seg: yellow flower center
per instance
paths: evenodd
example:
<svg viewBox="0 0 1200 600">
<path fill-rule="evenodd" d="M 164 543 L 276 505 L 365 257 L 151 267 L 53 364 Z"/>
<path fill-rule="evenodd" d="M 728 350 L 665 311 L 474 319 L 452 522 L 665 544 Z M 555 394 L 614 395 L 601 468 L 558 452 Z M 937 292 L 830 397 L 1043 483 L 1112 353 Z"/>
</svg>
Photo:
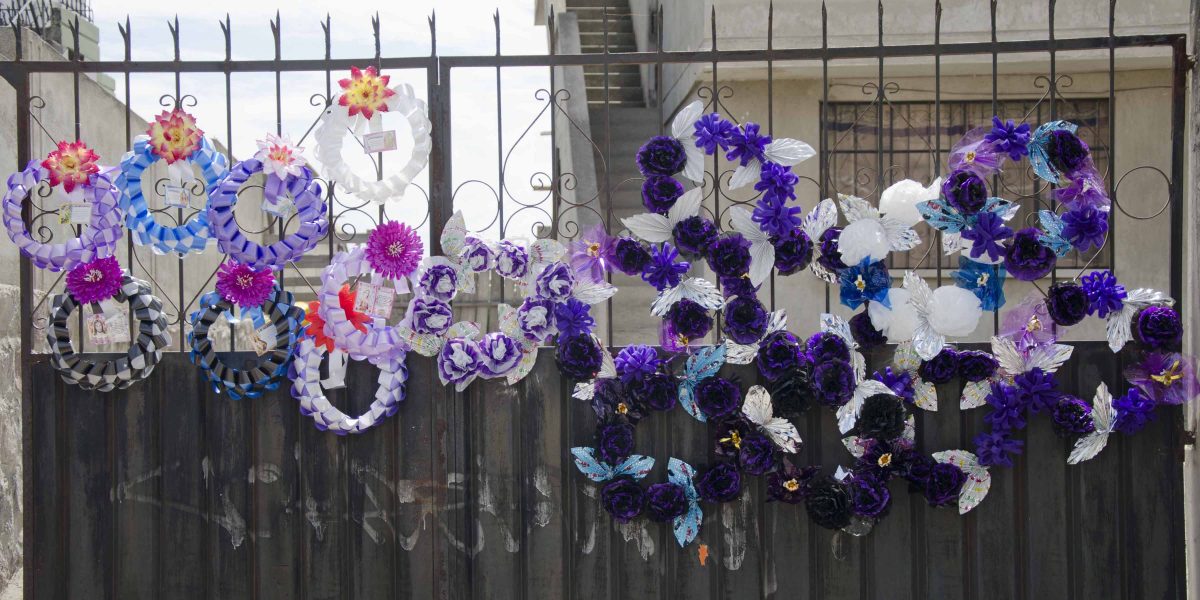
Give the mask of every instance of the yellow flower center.
<svg viewBox="0 0 1200 600">
<path fill-rule="evenodd" d="M 798 490 L 801 484 L 794 478 L 786 481 L 782 484 L 785 489 L 790 492 L 794 492 Z"/>
<path fill-rule="evenodd" d="M 98 282 L 102 280 L 103 275 L 101 271 L 97 269 L 91 269 L 86 273 L 84 277 L 84 281 L 91 283 Z"/>
<path fill-rule="evenodd" d="M 629 412 L 629 408 L 627 404 L 622 402 L 616 406 L 616 410 L 618 414 L 624 415 Z"/>
<path fill-rule="evenodd" d="M 887 467 L 891 464 L 892 460 L 892 453 L 884 453 L 878 459 L 876 464 L 880 467 Z"/>
<path fill-rule="evenodd" d="M 1176 360 L 1171 366 L 1159 374 L 1151 375 L 1151 379 L 1166 387 L 1170 387 L 1174 383 L 1183 379 L 1182 366 L 1180 361 Z"/>
<path fill-rule="evenodd" d="M 861 292 L 865 290 L 866 283 L 861 274 L 860 273 L 854 283 L 857 290 Z"/>
<path fill-rule="evenodd" d="M 587 247 L 587 255 L 594 258 L 599 256 L 601 244 L 598 242 L 590 242 Z"/>
<path fill-rule="evenodd" d="M 729 436 L 718 440 L 723 443 L 729 443 L 737 449 L 740 449 L 740 446 L 742 439 L 739 433 L 735 430 L 729 430 Z"/>
<path fill-rule="evenodd" d="M 1042 329 L 1042 325 L 1040 321 L 1036 315 L 1032 315 L 1026 327 L 1026 331 L 1030 332 L 1039 331 Z"/>
<path fill-rule="evenodd" d="M 60 165 L 64 168 L 68 170 L 74 170 L 79 166 L 79 162 L 76 157 L 70 154 L 64 154 L 60 160 Z"/>
<path fill-rule="evenodd" d="M 967 163 L 973 163 L 976 159 L 977 155 L 975 151 L 967 151 L 964 158 Z"/>
<path fill-rule="evenodd" d="M 677 340 L 680 345 L 685 347 L 688 346 L 690 341 L 688 337 L 681 334 L 677 336 Z"/>
</svg>

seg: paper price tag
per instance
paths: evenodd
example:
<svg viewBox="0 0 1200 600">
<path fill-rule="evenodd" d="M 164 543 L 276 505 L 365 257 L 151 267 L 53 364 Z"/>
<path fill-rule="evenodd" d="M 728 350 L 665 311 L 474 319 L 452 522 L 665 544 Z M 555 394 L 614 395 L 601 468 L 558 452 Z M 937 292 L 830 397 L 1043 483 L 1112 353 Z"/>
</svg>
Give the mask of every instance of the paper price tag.
<svg viewBox="0 0 1200 600">
<path fill-rule="evenodd" d="M 164 202 L 168 207 L 185 208 L 189 207 L 191 200 L 190 196 L 184 188 L 178 184 L 174 183 L 169 183 L 166 187 L 164 195 Z"/>
<path fill-rule="evenodd" d="M 271 347 L 276 343 L 276 332 L 274 327 L 268 323 L 257 329 L 256 334 L 252 340 L 252 346 L 256 354 L 260 356 L 268 352 Z"/>
<path fill-rule="evenodd" d="M 354 312 L 369 313 L 375 301 L 375 296 L 380 286 L 364 281 L 360 281 L 355 287 L 356 296 L 354 308 Z"/>
<path fill-rule="evenodd" d="M 267 213 L 275 217 L 283 219 L 289 217 L 295 210 L 295 205 L 293 199 L 287 196 L 281 194 L 272 198 L 264 197 L 262 204 L 262 210 Z"/>
<path fill-rule="evenodd" d="M 375 299 L 369 312 L 370 315 L 386 319 L 390 318 L 392 311 L 396 295 L 396 291 L 393 287 L 376 285 L 377 290 L 375 294 Z"/>
<path fill-rule="evenodd" d="M 363 136 L 363 142 L 365 153 L 378 153 L 397 149 L 397 138 L 395 130 L 388 130 L 368 133 Z"/>
<path fill-rule="evenodd" d="M 97 345 L 104 345 L 122 343 L 126 343 L 130 341 L 128 317 L 124 311 L 119 309 L 107 310 L 102 306 L 100 311 L 94 311 L 85 318 L 84 327 L 87 337 L 91 342 Z"/>
<path fill-rule="evenodd" d="M 89 203 L 85 202 L 73 202 L 64 208 L 68 211 L 68 223 L 75 225 L 85 225 L 91 223 L 91 207 Z"/>
</svg>

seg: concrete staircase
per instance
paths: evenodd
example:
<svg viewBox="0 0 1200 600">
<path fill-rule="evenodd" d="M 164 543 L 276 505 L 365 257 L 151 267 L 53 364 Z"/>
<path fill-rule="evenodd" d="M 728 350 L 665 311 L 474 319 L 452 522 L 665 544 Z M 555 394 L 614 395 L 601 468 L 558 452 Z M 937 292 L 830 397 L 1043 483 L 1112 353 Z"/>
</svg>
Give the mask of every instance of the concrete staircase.
<svg viewBox="0 0 1200 600">
<path fill-rule="evenodd" d="M 602 53 L 607 49 L 609 53 L 632 52 L 637 50 L 630 7 L 627 0 L 568 0 L 565 9 L 577 15 L 580 37 L 581 52 L 585 54 Z M 601 65 L 584 66 L 584 72 L 589 106 L 603 106 L 607 97 L 609 105 L 626 106 L 645 106 L 641 77 L 638 65 L 608 65 L 607 94 L 605 87 L 605 67 Z M 606 14 L 608 32 L 605 36 Z"/>
</svg>

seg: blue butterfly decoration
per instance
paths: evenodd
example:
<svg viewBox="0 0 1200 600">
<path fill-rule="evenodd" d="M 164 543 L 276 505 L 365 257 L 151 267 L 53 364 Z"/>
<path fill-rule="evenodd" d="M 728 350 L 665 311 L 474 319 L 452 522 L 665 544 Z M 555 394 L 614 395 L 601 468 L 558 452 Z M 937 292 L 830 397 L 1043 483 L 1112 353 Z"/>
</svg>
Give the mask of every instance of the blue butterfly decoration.
<svg viewBox="0 0 1200 600">
<path fill-rule="evenodd" d="M 695 388 L 703 380 L 716 374 L 726 359 L 726 346 L 723 344 L 704 348 L 689 357 L 686 362 L 684 374 L 678 390 L 678 399 L 684 410 L 690 415 L 701 422 L 706 422 L 707 418 L 700 409 L 695 399 Z"/>
<path fill-rule="evenodd" d="M 695 469 L 687 463 L 679 459 L 671 457 L 668 464 L 668 478 L 669 482 L 683 489 L 688 502 L 688 509 L 684 514 L 674 518 L 673 527 L 676 539 L 681 547 L 685 546 L 697 537 L 703 520 L 703 513 L 701 509 L 699 495 L 693 484 Z"/>
<path fill-rule="evenodd" d="M 1046 123 L 1040 126 L 1033 132 L 1028 147 L 1030 164 L 1035 174 L 1042 179 L 1053 184 L 1058 184 L 1064 179 L 1064 175 L 1052 165 L 1046 147 L 1054 131 L 1064 130 L 1074 134 L 1079 126 L 1066 121 L 1058 120 Z"/>
<path fill-rule="evenodd" d="M 584 447 L 574 447 L 571 451 L 575 458 L 575 464 L 580 471 L 591 480 L 598 483 L 607 481 L 624 476 L 629 476 L 636 480 L 641 480 L 648 474 L 653 467 L 655 462 L 653 458 L 640 455 L 632 455 L 617 465 L 611 465 L 599 459 L 594 448 Z"/>
<path fill-rule="evenodd" d="M 955 234 L 974 227 L 978 220 L 978 213 L 965 216 L 943 199 L 937 199 L 917 203 L 916 207 L 925 221 L 935 228 L 946 233 Z M 1013 207 L 1012 202 L 996 197 L 989 197 L 980 212 L 991 212 L 996 214 L 1006 221 L 1009 212 Z"/>
<path fill-rule="evenodd" d="M 1049 210 L 1039 210 L 1038 215 L 1043 232 L 1038 235 L 1038 240 L 1043 244 L 1052 249 L 1059 258 L 1066 256 L 1072 249 L 1073 245 L 1063 235 L 1065 224 L 1061 216 Z"/>
<path fill-rule="evenodd" d="M 973 292 L 980 300 L 983 311 L 996 311 L 1005 304 L 1004 287 L 1004 281 L 1006 277 L 1006 270 L 1002 264 L 992 265 L 975 261 L 960 255 L 959 260 L 959 269 L 951 274 L 958 286 Z"/>
</svg>

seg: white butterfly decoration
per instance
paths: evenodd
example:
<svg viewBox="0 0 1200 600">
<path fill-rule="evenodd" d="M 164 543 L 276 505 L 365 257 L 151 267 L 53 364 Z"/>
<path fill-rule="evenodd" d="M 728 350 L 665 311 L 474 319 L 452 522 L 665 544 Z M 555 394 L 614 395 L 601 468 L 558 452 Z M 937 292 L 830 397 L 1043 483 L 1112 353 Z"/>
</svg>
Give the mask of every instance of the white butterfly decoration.
<svg viewBox="0 0 1200 600">
<path fill-rule="evenodd" d="M 671 123 L 671 135 L 680 142 L 684 150 L 685 160 L 683 175 L 693 182 L 699 183 L 703 182 L 704 168 L 704 151 L 696 145 L 694 124 L 701 117 L 704 105 L 701 101 L 696 100 L 681 109 Z"/>
<path fill-rule="evenodd" d="M 975 455 L 965 450 L 948 450 L 932 453 L 932 458 L 939 463 L 948 463 L 957 466 L 967 475 L 967 479 L 960 490 L 958 505 L 960 514 L 965 514 L 981 503 L 988 493 L 991 483 L 991 477 L 987 466 L 981 465 Z"/>
<path fill-rule="evenodd" d="M 1023 352 L 1017 348 L 1014 342 L 1007 337 L 993 336 L 991 340 L 992 353 L 997 359 L 1000 369 L 1010 377 L 1030 371 L 1035 368 L 1039 368 L 1048 373 L 1056 372 L 1071 357 L 1073 350 L 1073 346 L 1061 344 L 1051 344 L 1035 346 Z"/>
<path fill-rule="evenodd" d="M 713 283 L 703 278 L 693 277 L 681 281 L 679 285 L 662 291 L 658 295 L 651 306 L 651 313 L 656 316 L 663 317 L 672 306 L 683 299 L 689 299 L 699 304 L 707 310 L 718 310 L 724 306 L 724 299 L 721 293 Z"/>
<path fill-rule="evenodd" d="M 874 379 L 865 379 L 858 383 L 852 395 L 851 399 L 839 408 L 836 413 L 839 431 L 844 434 L 850 431 L 854 426 L 861 411 L 866 398 L 879 394 L 895 396 L 895 392 L 881 382 Z"/>
<path fill-rule="evenodd" d="M 922 362 L 911 343 L 900 343 L 896 348 L 893 359 L 893 366 L 902 371 L 909 373 L 913 379 L 914 395 L 913 403 L 924 410 L 936 412 L 938 408 L 938 399 L 935 385 L 920 378 L 919 374 L 919 368 Z"/>
<path fill-rule="evenodd" d="M 859 346 L 852 334 L 848 322 L 840 316 L 828 313 L 822 313 L 820 319 L 820 327 L 822 332 L 832 333 L 840 337 L 850 350 L 851 362 L 854 372 L 856 385 L 866 378 L 865 372 L 866 368 L 865 359 L 859 350 Z"/>
<path fill-rule="evenodd" d="M 699 215 L 702 202 L 703 188 L 693 188 L 679 197 L 669 210 L 667 216 L 655 213 L 644 213 L 621 219 L 623 223 L 637 238 L 650 243 L 659 243 L 668 242 L 673 239 L 673 230 L 676 224 L 688 218 Z"/>
<path fill-rule="evenodd" d="M 883 260 L 890 251 L 904 252 L 915 247 L 921 242 L 918 234 L 908 225 L 897 219 L 881 215 L 880 211 L 863 198 L 839 194 L 839 199 L 848 222 L 839 237 L 838 247 L 844 263 L 848 265 L 856 265 L 868 258 L 872 262 Z"/>
<path fill-rule="evenodd" d="M 775 250 L 769 235 L 764 231 L 753 221 L 751 211 L 744 207 L 735 207 L 730 210 L 731 224 L 734 230 L 742 235 L 751 245 L 749 250 L 751 258 L 749 269 L 749 278 L 754 285 L 758 286 L 765 282 L 770 276 L 775 264 Z"/>
<path fill-rule="evenodd" d="M 1126 296 L 1122 301 L 1122 307 L 1119 311 L 1111 312 L 1107 318 L 1107 337 L 1110 348 L 1113 352 L 1119 352 L 1132 338 L 1131 323 L 1134 316 L 1142 309 L 1152 305 L 1173 305 L 1174 300 L 1162 292 L 1146 288 L 1138 288 L 1128 292 Z"/>
<path fill-rule="evenodd" d="M 597 385 L 601 379 L 615 379 L 618 375 L 616 369 L 614 360 L 612 354 L 606 350 L 603 353 L 602 365 L 598 373 L 595 378 L 589 381 L 576 383 L 572 396 L 577 399 L 587 401 L 591 401 L 594 397 Z"/>
<path fill-rule="evenodd" d="M 1116 422 L 1113 398 L 1105 383 L 1101 383 L 1098 387 L 1093 402 L 1091 414 L 1094 431 L 1078 439 L 1067 460 L 1068 464 L 1076 464 L 1093 458 L 1105 448 L 1110 434 L 1114 431 Z"/>
<path fill-rule="evenodd" d="M 819 203 L 803 218 L 801 228 L 813 243 L 819 247 L 820 238 L 826 231 L 837 223 L 838 217 L 837 207 L 832 199 L 825 199 Z M 814 259 L 810 263 L 810 269 L 821 280 L 831 284 L 837 282 L 837 274 L 827 269 Z"/>
<path fill-rule="evenodd" d="M 786 419 L 774 416 L 772 402 L 769 394 L 765 388 L 759 385 L 754 385 L 748 391 L 742 409 L 743 414 L 752 422 L 783 451 L 789 453 L 798 453 L 802 441 L 798 432 L 794 425 Z"/>
<path fill-rule="evenodd" d="M 763 158 L 770 162 L 784 166 L 794 166 L 814 156 L 816 152 L 808 143 L 789 138 L 776 138 L 765 147 Z M 758 158 L 752 158 L 747 164 L 738 166 L 735 170 L 730 180 L 729 186 L 731 190 L 740 188 L 758 181 L 761 175 L 762 163 Z"/>
<path fill-rule="evenodd" d="M 750 364 L 756 357 L 760 346 L 761 340 L 772 333 L 785 329 L 787 321 L 786 312 L 782 309 L 770 312 L 768 325 L 762 338 L 752 344 L 740 344 L 727 337 L 725 344 L 727 351 L 726 362 L 730 364 Z"/>
<path fill-rule="evenodd" d="M 942 286 L 934 291 L 914 270 L 905 273 L 903 287 L 910 292 L 909 302 L 915 310 L 916 322 L 912 343 L 919 357 L 926 361 L 934 358 L 946 344 L 947 336 L 967 336 L 974 330 L 983 314 L 980 300 L 971 291 L 955 286 Z"/>
</svg>

